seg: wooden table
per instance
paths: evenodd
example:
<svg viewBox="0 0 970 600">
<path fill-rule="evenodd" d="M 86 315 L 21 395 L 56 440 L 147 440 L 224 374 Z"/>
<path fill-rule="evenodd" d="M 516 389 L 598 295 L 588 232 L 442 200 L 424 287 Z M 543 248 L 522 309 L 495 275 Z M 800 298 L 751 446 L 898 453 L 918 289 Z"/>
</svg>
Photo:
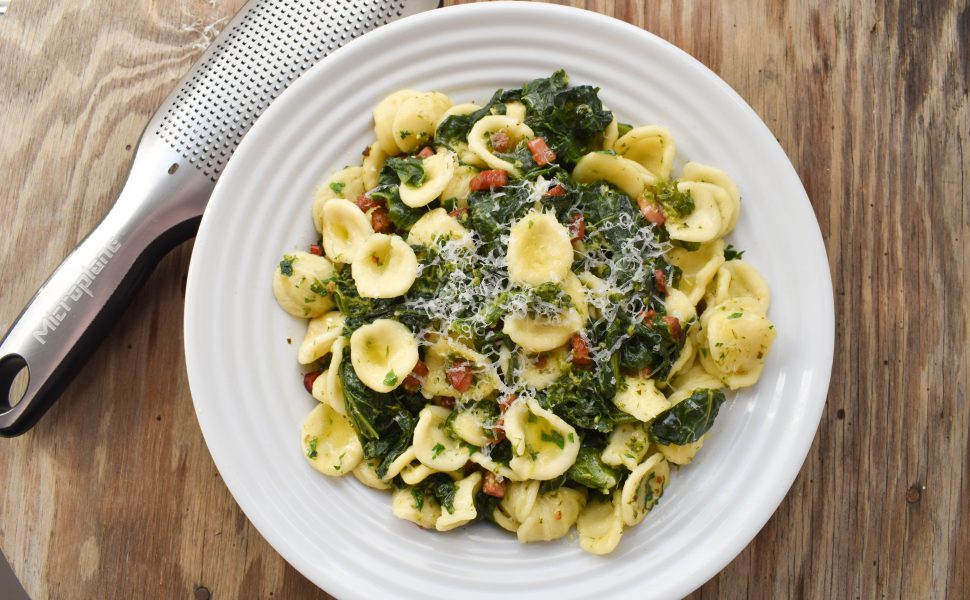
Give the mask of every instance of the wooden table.
<svg viewBox="0 0 970 600">
<path fill-rule="evenodd" d="M 966 2 L 819 3 L 745 2 L 571 2 L 630 21 L 671 41 L 697 57 L 737 89 L 774 131 L 805 183 L 823 231 L 834 280 L 838 332 L 830 394 L 814 445 L 792 490 L 768 524 L 738 558 L 694 595 L 698 598 L 966 597 L 970 590 L 970 502 L 968 370 L 970 141 L 970 11 Z M 187 385 L 182 350 L 182 306 L 191 242 L 165 258 L 135 302 L 49 415 L 28 435 L 0 442 L 0 545 L 32 598 L 328 597 L 284 562 L 250 525 L 220 479 L 199 432 Z M 134 144 L 149 117 L 204 47 L 206 25 L 220 27 L 244 0 L 87 0 L 15 0 L 0 21 L 0 273 L 0 324 L 4 331 L 36 288 L 107 210 L 123 181 Z"/>
</svg>

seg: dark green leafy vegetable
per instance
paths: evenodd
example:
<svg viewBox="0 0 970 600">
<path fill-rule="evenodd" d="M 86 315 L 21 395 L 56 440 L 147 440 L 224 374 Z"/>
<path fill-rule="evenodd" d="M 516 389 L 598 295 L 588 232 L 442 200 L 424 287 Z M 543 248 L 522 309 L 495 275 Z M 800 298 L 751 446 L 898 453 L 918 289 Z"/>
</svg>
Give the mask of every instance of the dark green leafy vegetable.
<svg viewBox="0 0 970 600">
<path fill-rule="evenodd" d="M 416 187 L 421 185 L 424 181 L 425 175 L 421 159 L 412 157 L 404 158 L 391 157 L 386 159 L 384 166 L 384 170 L 389 169 L 395 173 L 399 182 L 404 185 L 408 185 Z"/>
<path fill-rule="evenodd" d="M 543 494 L 554 491 L 562 487 L 567 482 L 567 474 L 563 473 L 562 475 L 549 480 L 545 480 L 540 483 L 539 493 Z"/>
<path fill-rule="evenodd" d="M 548 78 L 537 79 L 527 84 L 521 90 L 512 90 L 503 94 L 503 100 L 521 100 L 527 108 L 525 123 L 540 137 L 544 138 L 547 144 L 557 155 L 557 162 L 570 168 L 584 155 L 598 148 L 599 138 L 613 119 L 612 113 L 604 109 L 598 95 L 598 88 L 585 85 L 569 87 L 568 76 L 560 69 Z"/>
<path fill-rule="evenodd" d="M 620 361 L 622 369 L 637 371 L 649 368 L 652 376 L 662 379 L 666 377 L 672 365 L 678 359 L 684 342 L 671 331 L 669 323 L 659 314 L 647 320 L 633 324 L 633 334 L 622 343 L 620 351 Z"/>
<path fill-rule="evenodd" d="M 615 467 L 605 464 L 600 457 L 601 450 L 584 445 L 580 449 L 576 460 L 572 467 L 567 471 L 566 476 L 574 482 L 599 491 L 605 494 L 616 487 L 620 480 L 621 471 Z"/>
<path fill-rule="evenodd" d="M 720 390 L 704 389 L 695 389 L 689 398 L 685 399 L 666 411 L 657 416 L 649 432 L 649 437 L 652 442 L 664 445 L 683 445 L 695 442 L 712 427 L 720 407 L 725 401 L 724 393 Z"/>
<path fill-rule="evenodd" d="M 422 481 L 411 488 L 411 494 L 417 510 L 421 510 L 427 498 L 433 498 L 446 510 L 450 513 L 454 513 L 454 500 L 457 489 L 454 482 L 447 474 L 441 473 L 435 473 Z"/>
<path fill-rule="evenodd" d="M 633 127 L 631 124 L 619 122 L 618 125 L 618 137 L 621 137 L 633 129 Z"/>
<path fill-rule="evenodd" d="M 437 145 L 443 145 L 455 150 L 455 145 L 467 142 L 467 137 L 475 122 L 490 114 L 506 114 L 506 108 L 500 99 L 504 91 L 498 90 L 486 104 L 478 110 L 467 115 L 453 115 L 444 120 L 437 128 L 435 134 L 435 141 Z"/>
<path fill-rule="evenodd" d="M 728 244 L 724 251 L 724 255 L 725 261 L 729 261 L 738 259 L 742 258 L 745 251 L 739 250 L 732 245 Z"/>
<path fill-rule="evenodd" d="M 689 191 L 682 191 L 678 189 L 678 182 L 673 179 L 669 179 L 658 184 L 653 192 L 646 192 L 647 199 L 657 202 L 663 207 L 665 212 L 682 218 L 692 213 L 695 207 L 694 201 Z"/>
<path fill-rule="evenodd" d="M 537 399 L 542 407 L 552 411 L 573 426 L 605 432 L 610 431 L 619 423 L 635 422 L 635 418 L 617 409 L 611 400 L 615 395 L 620 375 L 618 367 L 618 355 L 606 365 L 596 365 L 590 369 L 570 369 L 553 382 Z"/>
<path fill-rule="evenodd" d="M 517 184 L 503 187 L 500 192 L 478 191 L 472 192 L 469 197 L 469 213 L 471 227 L 475 229 L 486 244 L 491 244 L 497 241 L 503 228 L 526 214 L 532 206 L 530 200 L 531 186 Z"/>
<path fill-rule="evenodd" d="M 279 263 L 279 267 L 282 274 L 286 276 L 291 276 L 293 272 L 292 266 L 296 259 L 296 257 L 289 255 L 284 255 L 283 260 Z"/>
<path fill-rule="evenodd" d="M 387 209 L 389 218 L 395 227 L 406 230 L 411 228 L 427 211 L 425 208 L 413 208 L 406 205 L 400 198 L 398 184 L 391 184 L 380 186 L 370 193 L 371 198 L 384 201 Z"/>
<path fill-rule="evenodd" d="M 483 493 L 485 492 L 480 491 L 475 495 L 476 521 L 494 521 L 493 513 L 503 499 Z"/>
</svg>

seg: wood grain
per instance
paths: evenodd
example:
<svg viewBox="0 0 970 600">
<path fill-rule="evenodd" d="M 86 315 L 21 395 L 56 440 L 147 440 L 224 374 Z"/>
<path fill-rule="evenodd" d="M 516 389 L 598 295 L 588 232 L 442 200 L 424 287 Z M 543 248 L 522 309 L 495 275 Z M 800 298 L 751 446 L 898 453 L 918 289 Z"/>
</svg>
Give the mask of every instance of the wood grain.
<svg viewBox="0 0 970 600">
<path fill-rule="evenodd" d="M 694 598 L 962 598 L 970 591 L 970 427 L 968 333 L 970 121 L 970 8 L 963 2 L 744 2 L 568 2 L 621 18 L 653 32 L 693 54 L 739 91 L 775 133 L 805 184 L 822 228 L 835 285 L 838 332 L 830 395 L 814 445 L 790 493 L 760 534 L 726 569 L 694 594 Z M 281 559 L 244 518 L 214 469 L 194 416 L 182 358 L 181 314 L 190 242 L 168 256 L 62 399 L 36 428 L 20 438 L 0 441 L 0 545 L 32 598 L 158 597 L 171 598 L 327 598 Z M 41 282 L 106 211 L 122 183 L 133 146 L 149 117 L 199 53 L 206 40 L 197 30 L 231 15 L 244 1 L 15 0 L 0 21 L 0 273 L 0 326 L 5 329 Z"/>
</svg>

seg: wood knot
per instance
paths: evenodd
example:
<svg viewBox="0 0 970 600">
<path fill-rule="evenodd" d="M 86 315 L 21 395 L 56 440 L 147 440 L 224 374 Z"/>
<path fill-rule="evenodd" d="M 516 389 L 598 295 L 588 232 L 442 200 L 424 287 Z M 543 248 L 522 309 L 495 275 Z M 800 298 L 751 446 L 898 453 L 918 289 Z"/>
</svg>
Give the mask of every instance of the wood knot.
<svg viewBox="0 0 970 600">
<path fill-rule="evenodd" d="M 211 595 L 209 590 L 203 586 L 198 586 L 195 590 L 194 596 L 196 600 L 210 600 Z"/>
<path fill-rule="evenodd" d="M 907 491 L 905 497 L 908 504 L 914 504 L 920 501 L 921 497 L 921 487 L 917 484 L 913 484 Z"/>
</svg>

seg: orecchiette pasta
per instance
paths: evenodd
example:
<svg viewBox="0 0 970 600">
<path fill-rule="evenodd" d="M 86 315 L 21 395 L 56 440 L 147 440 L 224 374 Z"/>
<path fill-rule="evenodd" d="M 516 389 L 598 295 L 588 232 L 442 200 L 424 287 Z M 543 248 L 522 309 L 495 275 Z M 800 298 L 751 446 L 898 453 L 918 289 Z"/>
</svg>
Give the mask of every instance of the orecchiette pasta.
<svg viewBox="0 0 970 600">
<path fill-rule="evenodd" d="M 436 92 L 416 93 L 405 97 L 398 106 L 395 112 L 391 127 L 395 143 L 400 152 L 411 153 L 427 145 L 434 136 L 436 125 L 443 114 L 450 108 L 452 103 L 446 95 Z"/>
<path fill-rule="evenodd" d="M 716 274 L 719 268 L 724 262 L 724 243 L 720 239 L 708 244 L 702 244 L 698 250 L 692 251 L 682 248 L 673 248 L 668 255 L 670 262 L 681 269 L 682 273 L 677 289 L 686 294 L 691 303 L 695 305 L 703 298 L 706 288 Z"/>
<path fill-rule="evenodd" d="M 767 313 L 770 302 L 770 291 L 765 281 L 753 266 L 739 258 L 723 263 L 718 270 L 713 286 L 713 294 L 708 297 L 708 305 L 712 306 L 733 298 L 747 297 L 756 300 L 762 313 Z"/>
<path fill-rule="evenodd" d="M 375 125 L 375 132 L 379 145 L 386 154 L 392 156 L 397 155 L 400 151 L 397 144 L 393 126 L 396 114 L 401 104 L 408 98 L 416 96 L 418 92 L 407 89 L 394 92 L 382 100 L 373 110 L 373 117 Z"/>
<path fill-rule="evenodd" d="M 408 206 L 416 208 L 425 206 L 439 198 L 451 182 L 454 176 L 457 165 L 454 153 L 447 151 L 440 151 L 422 160 L 422 166 L 424 174 L 424 180 L 417 186 L 404 182 L 399 189 L 402 202 Z"/>
<path fill-rule="evenodd" d="M 334 342 L 331 348 L 332 355 L 331 366 L 325 373 L 318 377 L 318 380 L 323 379 L 323 387 L 318 395 L 316 391 L 317 381 L 314 382 L 314 396 L 319 400 L 328 404 L 336 411 L 341 414 L 346 414 L 346 405 L 342 382 L 339 376 L 339 366 L 343 358 L 343 353 L 347 343 L 347 337 L 339 337 Z"/>
<path fill-rule="evenodd" d="M 325 475 L 342 476 L 354 470 L 363 458 L 363 450 L 349 419 L 325 404 L 317 404 L 303 422 L 302 431 L 303 450 L 307 459 L 313 467 Z"/>
<path fill-rule="evenodd" d="M 393 298 L 405 294 L 417 278 L 418 266 L 416 255 L 410 246 L 398 236 L 375 233 L 369 236 L 358 248 L 351 267 L 357 290 L 362 298 Z"/>
<path fill-rule="evenodd" d="M 442 407 L 429 405 L 424 407 L 419 414 L 419 418 L 414 434 L 414 448 L 417 459 L 426 466 L 437 471 L 451 471 L 460 468 L 469 460 L 470 454 L 468 447 L 452 436 L 445 430 L 444 425 L 451 411 Z"/>
<path fill-rule="evenodd" d="M 585 507 L 586 497 L 584 493 L 578 490 L 570 488 L 560 488 L 560 489 L 540 495 L 533 508 L 518 528 L 516 533 L 519 541 L 523 543 L 554 540 L 565 536 L 576 522 L 580 512 Z"/>
<path fill-rule="evenodd" d="M 508 316 L 504 323 L 504 333 L 510 337 L 512 341 L 528 351 L 537 353 L 549 351 L 559 347 L 569 341 L 572 336 L 582 328 L 583 320 L 575 309 L 569 308 L 558 319 L 542 317 L 516 316 Z"/>
<path fill-rule="evenodd" d="M 491 362 L 481 354 L 454 340 L 443 338 L 426 349 L 425 360 L 428 371 L 422 382 L 422 394 L 427 398 L 438 396 L 456 397 L 466 402 L 481 400 L 493 393 L 501 383 Z M 449 377 L 449 371 L 453 371 L 457 363 L 472 373 L 472 383 L 466 390 L 460 391 L 453 386 Z"/>
<path fill-rule="evenodd" d="M 735 228 L 740 211 L 740 193 L 734 181 L 723 170 L 693 162 L 689 162 L 683 167 L 681 181 L 694 181 L 712 184 L 724 190 L 727 194 L 728 202 L 721 207 L 725 222 L 723 232 L 723 236 Z"/>
<path fill-rule="evenodd" d="M 467 209 L 468 205 L 468 199 L 471 192 L 470 183 L 478 174 L 478 170 L 465 164 L 456 167 L 451 179 L 441 192 L 440 196 L 442 200 L 449 201 L 455 201 L 458 208 Z M 467 162 L 460 155 L 459 157 L 463 162 Z"/>
<path fill-rule="evenodd" d="M 690 463 L 701 448 L 705 439 L 703 435 L 699 439 L 692 443 L 681 445 L 666 445 L 658 444 L 657 448 L 668 462 L 679 465 L 685 465 Z"/>
<path fill-rule="evenodd" d="M 594 183 L 600 181 L 605 181 L 619 188 L 622 192 L 635 199 L 643 193 L 645 189 L 654 185 L 656 178 L 652 173 L 638 163 L 618 155 L 601 152 L 595 152 L 586 155 L 579 162 L 573 172 L 573 178 L 580 183 Z"/>
<path fill-rule="evenodd" d="M 468 148 L 486 165 L 491 168 L 501 170 L 519 176 L 520 170 L 513 163 L 499 157 L 495 153 L 490 147 L 492 136 L 500 133 L 508 137 L 512 146 L 517 145 L 520 141 L 534 137 L 534 133 L 528 126 L 512 117 L 501 115 L 492 115 L 480 119 L 472 128 L 468 136 Z"/>
<path fill-rule="evenodd" d="M 677 216 L 675 212 L 667 215 L 667 229 L 671 238 L 676 240 L 695 243 L 708 242 L 721 237 L 728 222 L 722 212 L 722 205 L 727 202 L 727 194 L 723 189 L 711 184 L 690 181 L 678 183 L 678 190 L 682 192 L 689 192 L 694 202 L 694 209 L 690 214 L 684 217 Z"/>
<path fill-rule="evenodd" d="M 380 173 L 388 156 L 381 145 L 378 143 L 373 143 L 367 150 L 362 162 L 362 176 L 363 188 L 362 193 L 372 190 L 378 186 Z M 356 196 L 344 196 L 348 199 L 356 198 Z"/>
<path fill-rule="evenodd" d="M 376 459 L 362 460 L 353 471 L 353 475 L 362 483 L 367 486 L 377 490 L 388 490 L 392 488 L 390 484 L 383 480 L 377 475 L 376 468 L 380 461 Z"/>
<path fill-rule="evenodd" d="M 625 387 L 614 396 L 613 401 L 617 408 L 641 421 L 646 422 L 651 420 L 670 406 L 663 393 L 656 388 L 654 379 L 638 376 L 625 378 Z"/>
<path fill-rule="evenodd" d="M 636 162 L 661 179 L 667 179 L 670 175 L 672 169 L 675 152 L 674 138 L 668 129 L 658 126 L 646 126 L 633 129 L 626 133 L 615 142 L 612 147 L 619 155 Z"/>
<path fill-rule="evenodd" d="M 417 340 L 409 329 L 399 322 L 391 319 L 379 319 L 355 330 L 350 338 L 350 356 L 354 371 L 363 384 L 372 390 L 384 393 L 396 389 L 413 369 L 419 360 Z"/>
<path fill-rule="evenodd" d="M 513 282 L 534 286 L 549 282 L 557 283 L 563 280 L 570 271 L 573 255 L 569 232 L 561 225 L 553 214 L 545 213 L 530 213 L 511 226 L 508 248 L 508 267 L 509 275 Z"/>
<path fill-rule="evenodd" d="M 435 498 L 415 493 L 415 487 L 406 487 L 401 489 L 397 489 L 392 492 L 392 501 L 391 505 L 393 514 L 398 518 L 412 522 L 426 529 L 434 529 L 436 523 L 442 514 L 442 509 L 440 504 Z"/>
<path fill-rule="evenodd" d="M 286 255 L 276 268 L 273 280 L 273 291 L 279 305 L 292 316 L 311 318 L 319 317 L 331 309 L 335 304 L 324 282 L 334 274 L 333 264 L 325 258 L 304 252 L 295 252 L 290 255 Z"/>
<path fill-rule="evenodd" d="M 618 425 L 609 436 L 607 445 L 600 456 L 603 462 L 609 465 L 619 466 L 621 465 L 632 471 L 642 460 L 649 448 L 648 430 L 645 423 L 627 423 Z"/>
<path fill-rule="evenodd" d="M 521 368 L 519 375 L 525 384 L 537 390 L 541 390 L 546 388 L 558 379 L 566 362 L 567 354 L 565 348 L 559 347 L 550 351 L 537 354 L 530 354 L 522 353 L 519 357 Z"/>
<path fill-rule="evenodd" d="M 701 342 L 700 359 L 705 371 L 722 380 L 731 390 L 752 385 L 759 377 L 764 367 L 765 359 L 776 336 L 772 322 L 761 312 L 761 304 L 754 298 L 742 297 L 730 299 L 706 310 L 702 316 L 699 334 Z"/>
<path fill-rule="evenodd" d="M 621 494 L 621 511 L 624 523 L 629 526 L 637 525 L 659 500 L 665 490 L 669 477 L 669 465 L 660 453 L 656 453 L 648 458 L 631 472 L 623 486 Z"/>
<path fill-rule="evenodd" d="M 607 554 L 613 551 L 619 543 L 623 532 L 624 523 L 621 511 L 621 503 L 618 491 L 609 496 L 603 496 L 590 500 L 580 514 L 576 523 L 580 546 L 587 552 L 600 555 Z"/>
<path fill-rule="evenodd" d="M 506 437 L 511 442 L 513 457 L 509 463 L 510 468 L 520 477 L 538 480 L 548 480 L 562 475 L 575 461 L 580 445 L 580 441 L 574 428 L 553 413 L 540 407 L 535 399 L 519 399 L 507 410 L 504 416 Z"/>
<path fill-rule="evenodd" d="M 302 364 L 309 364 L 324 356 L 330 352 L 334 342 L 342 333 L 345 317 L 338 311 L 332 311 L 321 316 L 310 319 L 306 335 L 298 350 L 298 361 Z"/>
<path fill-rule="evenodd" d="M 347 200 L 339 200 L 335 199 L 326 203 L 321 210 L 322 220 L 322 242 L 324 251 L 329 259 L 337 263 L 351 263 L 364 243 L 373 233 L 371 222 L 365 214 L 354 204 Z"/>
<path fill-rule="evenodd" d="M 285 255 L 272 276 L 274 293 L 284 311 L 309 320 L 297 353 L 304 385 L 318 402 L 303 422 L 300 445 L 311 466 L 333 477 L 351 472 L 365 486 L 390 493 L 393 514 L 427 529 L 444 531 L 489 519 L 524 543 L 556 540 L 576 527 L 580 547 L 593 554 L 609 554 L 621 544 L 625 527 L 637 525 L 661 498 L 670 477 L 670 465 L 688 465 L 717 433 L 714 422 L 730 390 L 753 384 L 761 374 L 776 332 L 767 315 L 771 296 L 765 279 L 724 239 L 739 221 L 740 191 L 729 175 L 713 167 L 689 161 L 676 178 L 674 135 L 664 127 L 627 125 L 602 104 L 595 86 L 570 87 L 567 75 L 562 72 L 496 94 L 485 103 L 455 103 L 443 93 L 402 89 L 387 96 L 373 109 L 375 140 L 358 163 L 332 173 L 315 191 L 311 217 L 322 237 L 309 243 L 309 251 Z"/>
<path fill-rule="evenodd" d="M 407 237 L 408 244 L 419 245 L 432 245 L 440 238 L 451 240 L 458 240 L 467 236 L 468 232 L 462 225 L 443 208 L 439 207 L 427 212 L 414 223 Z"/>
<path fill-rule="evenodd" d="M 475 472 L 455 483 L 455 491 L 452 510 L 444 509 L 434 525 L 438 531 L 447 531 L 466 524 L 475 519 L 477 515 L 475 503 L 475 497 L 482 484 L 482 476 L 480 472 Z"/>
<path fill-rule="evenodd" d="M 347 167 L 337 172 L 321 185 L 317 189 L 312 209 L 313 222 L 318 232 L 322 232 L 324 223 L 323 208 L 328 202 L 334 199 L 346 199 L 352 201 L 369 189 L 365 183 L 365 169 L 361 167 Z"/>
</svg>

